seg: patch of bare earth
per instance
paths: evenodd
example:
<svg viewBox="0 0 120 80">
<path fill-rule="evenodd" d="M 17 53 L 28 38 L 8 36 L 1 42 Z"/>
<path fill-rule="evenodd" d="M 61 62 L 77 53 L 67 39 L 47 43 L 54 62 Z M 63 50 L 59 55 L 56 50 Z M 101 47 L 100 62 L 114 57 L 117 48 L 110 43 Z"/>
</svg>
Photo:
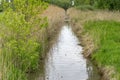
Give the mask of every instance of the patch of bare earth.
<svg viewBox="0 0 120 80">
<path fill-rule="evenodd" d="M 84 34 L 80 34 L 84 31 L 84 26 L 83 26 L 86 21 L 93 20 L 110 20 L 119 21 L 120 23 L 120 12 L 114 11 L 116 12 L 104 11 L 105 10 L 101 11 L 84 11 L 78 10 L 74 8 L 69 8 L 71 9 L 68 9 L 67 13 L 69 16 L 70 17 L 73 29 L 73 30 L 81 41 L 82 41 L 82 45 L 84 46 L 84 51 L 83 53 L 85 57 L 90 57 L 94 51 L 99 47 L 93 43 L 95 42 L 93 41 L 91 36 L 87 33 L 83 35 Z M 117 80 L 114 76 L 114 79 L 112 75 L 116 74 L 115 73 L 115 71 L 113 67 L 103 67 L 99 65 L 96 63 L 101 72 L 103 76 L 102 75 L 102 80 Z"/>
</svg>

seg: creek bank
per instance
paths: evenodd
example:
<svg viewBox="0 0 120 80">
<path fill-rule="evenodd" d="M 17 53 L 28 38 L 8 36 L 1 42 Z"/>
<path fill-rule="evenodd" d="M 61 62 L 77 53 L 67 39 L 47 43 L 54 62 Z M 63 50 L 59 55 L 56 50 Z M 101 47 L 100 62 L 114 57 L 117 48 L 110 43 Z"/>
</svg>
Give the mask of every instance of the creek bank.
<svg viewBox="0 0 120 80">
<path fill-rule="evenodd" d="M 86 58 L 88 58 L 93 61 L 96 66 L 97 66 L 100 73 L 102 77 L 102 80 L 118 80 L 115 78 L 113 78 L 113 75 L 115 75 L 115 72 L 113 67 L 104 67 L 99 64 L 94 60 L 93 60 L 91 56 L 92 56 L 92 53 L 98 49 L 99 49 L 97 45 L 95 45 L 93 40 L 91 36 L 87 33 L 83 33 L 84 29 L 84 26 L 83 26 L 86 21 L 93 20 L 109 20 L 111 19 L 116 21 L 116 20 L 120 21 L 119 20 L 116 16 L 113 15 L 118 13 L 108 12 L 110 13 L 103 11 L 99 12 L 93 11 L 94 12 L 90 11 L 86 11 L 86 12 L 74 9 L 73 7 L 72 9 L 68 9 L 67 13 L 69 16 L 71 21 L 71 25 L 73 26 L 72 28 L 74 32 L 82 43 L 81 44 L 83 47 L 84 45 L 84 51 L 83 53 Z M 105 13 L 104 15 L 102 14 Z M 92 14 L 91 16 L 89 15 Z"/>
<path fill-rule="evenodd" d="M 47 26 L 44 33 L 47 35 L 45 36 L 48 43 L 46 44 L 45 53 L 48 52 L 49 49 L 54 42 L 54 39 L 56 39 L 56 37 L 58 34 L 61 28 L 61 26 L 65 25 L 64 24 L 65 10 L 57 6 L 53 5 L 49 5 L 49 8 L 48 6 L 47 10 L 44 11 L 42 16 L 49 18 L 48 19 L 48 28 Z M 44 56 L 45 58 L 45 55 Z"/>
<path fill-rule="evenodd" d="M 45 35 L 42 35 L 38 38 L 42 40 L 39 41 L 42 41 L 43 45 L 43 49 L 42 52 L 43 50 L 41 57 L 40 56 L 39 70 L 37 72 L 31 73 L 28 75 L 28 80 L 44 80 L 44 60 L 46 57 L 46 55 L 50 48 L 53 44 L 57 37 L 62 25 L 64 25 L 65 10 L 61 8 L 54 5 L 49 5 L 48 7 L 42 14 L 43 17 L 47 17 L 48 21 L 48 27 L 47 27 L 40 33 Z"/>
<path fill-rule="evenodd" d="M 82 35 L 84 34 L 82 34 L 83 28 L 81 24 L 81 27 L 75 25 L 77 24 L 75 22 L 71 22 L 71 25 L 75 27 L 72 27 L 73 31 L 77 36 L 78 38 L 81 42 L 81 44 L 78 44 L 83 46 L 83 53 L 84 57 L 92 61 L 95 66 L 97 66 L 98 71 L 101 76 L 103 76 L 101 80 L 108 80 L 110 79 L 105 79 L 107 78 L 105 77 L 109 75 L 105 73 L 107 73 L 110 71 L 108 71 L 104 68 L 102 68 L 99 66 L 98 66 L 97 62 L 91 59 L 92 54 L 95 50 L 93 41 L 91 37 L 90 38 L 89 34 Z M 105 74 L 106 74 L 106 75 L 105 75 Z"/>
</svg>

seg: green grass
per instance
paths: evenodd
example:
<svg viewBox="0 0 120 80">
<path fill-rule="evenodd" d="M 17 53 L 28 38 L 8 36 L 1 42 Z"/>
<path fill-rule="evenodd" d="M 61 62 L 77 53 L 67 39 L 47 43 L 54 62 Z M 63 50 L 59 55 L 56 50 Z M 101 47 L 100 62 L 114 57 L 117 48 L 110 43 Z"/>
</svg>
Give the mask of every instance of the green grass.
<svg viewBox="0 0 120 80">
<path fill-rule="evenodd" d="M 94 54 L 92 55 L 92 59 L 93 59 L 99 64 L 97 65 L 103 66 L 105 67 L 110 66 L 114 67 L 115 71 L 116 71 L 115 76 L 120 76 L 120 22 L 110 21 L 89 21 L 85 23 L 84 32 L 86 33 L 88 32 L 92 37 L 94 41 L 94 44 L 98 46 L 98 50 L 97 48 L 95 52 L 94 50 Z M 120 80 L 120 78 L 118 79 L 119 80 Z"/>
</svg>

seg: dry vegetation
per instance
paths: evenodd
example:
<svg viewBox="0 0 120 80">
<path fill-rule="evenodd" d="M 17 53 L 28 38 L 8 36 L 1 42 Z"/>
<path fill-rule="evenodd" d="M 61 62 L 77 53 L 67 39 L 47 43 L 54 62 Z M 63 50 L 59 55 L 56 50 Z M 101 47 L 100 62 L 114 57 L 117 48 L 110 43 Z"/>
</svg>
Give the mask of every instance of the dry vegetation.
<svg viewBox="0 0 120 80">
<path fill-rule="evenodd" d="M 43 12 L 42 16 L 45 17 L 49 18 L 48 19 L 48 28 L 47 26 L 43 32 L 42 30 L 42 34 L 43 34 L 44 32 L 45 35 L 42 35 L 41 36 L 40 40 L 41 39 L 45 38 L 45 36 L 46 34 L 48 42 L 48 44 L 44 46 L 46 47 L 44 51 L 45 51 L 46 54 L 47 52 L 51 46 L 54 42 L 62 26 L 63 24 L 64 26 L 64 21 L 65 13 L 64 9 L 61 8 L 53 5 L 49 5 L 47 9 Z M 43 74 L 40 76 L 39 77 L 40 80 L 44 80 L 44 78 Z M 45 57 L 45 54 L 41 55 Z M 46 40 L 43 40 L 43 44 L 44 42 Z"/>
<path fill-rule="evenodd" d="M 47 39 L 51 40 L 52 37 L 53 39 L 56 35 L 56 32 L 57 34 L 60 28 L 61 28 L 64 23 L 65 11 L 65 10 L 61 8 L 54 5 L 49 5 L 49 6 L 45 12 L 44 11 L 43 16 L 46 16 L 48 18 L 48 22 L 49 26 L 47 29 L 48 36 L 49 38 Z"/>
<path fill-rule="evenodd" d="M 113 11 L 100 10 L 96 11 L 98 10 L 94 11 L 91 11 L 87 10 L 89 11 L 84 11 L 78 10 L 74 8 L 69 8 L 71 9 L 67 9 L 69 10 L 67 11 L 69 15 L 71 18 L 76 18 L 80 20 L 78 21 L 86 22 L 84 21 L 91 20 L 111 20 L 120 21 L 120 12 L 119 11 L 115 11 L 111 12 Z"/>
<path fill-rule="evenodd" d="M 34 32 L 33 36 L 40 36 L 38 37 L 39 39 L 38 40 L 42 42 L 44 47 L 42 51 L 43 51 L 43 54 L 40 56 L 44 58 L 45 56 L 44 52 L 45 53 L 46 53 L 51 45 L 52 45 L 53 42 L 54 44 L 54 40 L 52 40 L 56 37 L 60 30 L 63 24 L 64 24 L 65 10 L 57 6 L 53 5 L 49 5 L 47 9 L 42 13 L 43 14 L 39 16 L 41 17 L 42 15 L 43 18 L 46 17 L 48 22 L 48 27 L 44 28 L 40 31 L 40 33 L 37 32 L 37 30 L 38 29 L 33 30 Z M 34 31 L 36 30 L 36 32 Z"/>
</svg>

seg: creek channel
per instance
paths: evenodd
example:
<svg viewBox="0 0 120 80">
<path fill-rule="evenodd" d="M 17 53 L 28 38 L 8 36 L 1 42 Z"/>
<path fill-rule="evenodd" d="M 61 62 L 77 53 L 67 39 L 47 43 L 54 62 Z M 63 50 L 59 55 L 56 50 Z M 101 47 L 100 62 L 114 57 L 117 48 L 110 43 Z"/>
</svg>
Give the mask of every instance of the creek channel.
<svg viewBox="0 0 120 80">
<path fill-rule="evenodd" d="M 91 63 L 91 61 L 85 58 L 84 58 L 82 53 L 83 51 L 83 47 L 79 45 L 80 43 L 78 39 L 73 32 L 71 26 L 69 24 L 65 24 L 62 28 L 57 40 L 56 41 L 51 48 L 46 57 L 45 62 L 45 80 L 100 80 L 100 76 L 98 72 L 96 67 Z"/>
</svg>

